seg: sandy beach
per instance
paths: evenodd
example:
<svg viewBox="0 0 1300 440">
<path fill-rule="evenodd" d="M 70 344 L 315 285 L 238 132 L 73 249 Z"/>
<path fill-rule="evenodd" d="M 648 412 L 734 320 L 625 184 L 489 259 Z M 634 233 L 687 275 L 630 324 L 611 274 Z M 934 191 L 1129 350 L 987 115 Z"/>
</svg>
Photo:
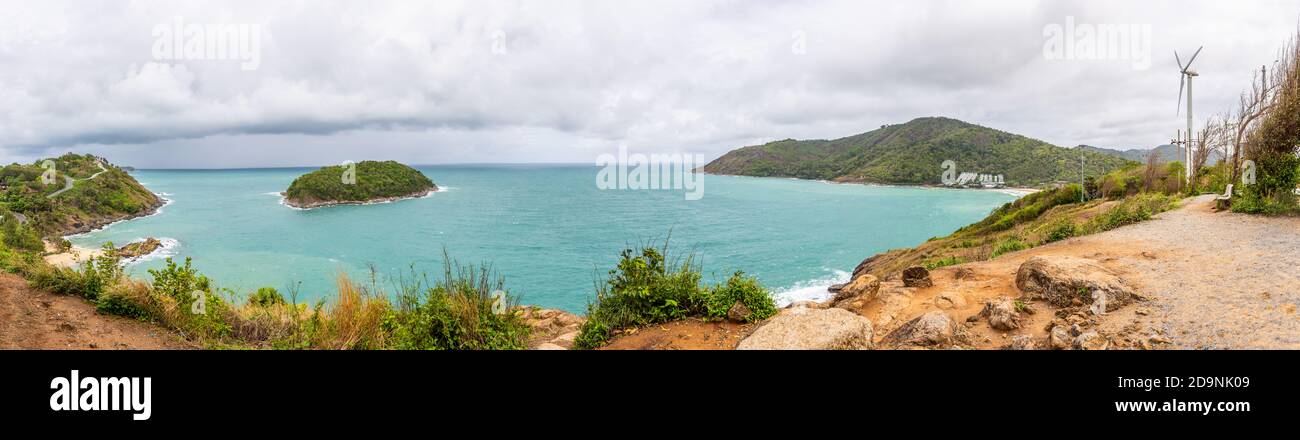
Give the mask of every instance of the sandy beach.
<svg viewBox="0 0 1300 440">
<path fill-rule="evenodd" d="M 45 261 L 52 265 L 59 267 L 71 268 L 79 266 L 82 262 L 96 257 L 102 255 L 103 251 L 99 249 L 93 249 L 74 245 L 70 250 L 66 252 L 49 254 L 44 257 Z M 47 242 L 47 251 L 54 251 L 51 245 Z"/>
</svg>

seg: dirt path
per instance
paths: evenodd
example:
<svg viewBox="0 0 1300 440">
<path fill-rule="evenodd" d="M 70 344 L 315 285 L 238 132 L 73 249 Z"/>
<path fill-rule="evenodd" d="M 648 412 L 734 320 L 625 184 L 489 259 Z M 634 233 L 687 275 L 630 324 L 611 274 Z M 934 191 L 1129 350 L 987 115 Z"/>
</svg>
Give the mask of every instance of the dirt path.
<svg viewBox="0 0 1300 440">
<path fill-rule="evenodd" d="M 1133 284 L 1149 301 L 1099 317 L 1099 329 L 1124 336 L 1135 346 L 1147 339 L 1170 341 L 1162 348 L 1235 349 L 1300 348 L 1300 317 L 1295 310 L 1300 301 L 1300 218 L 1271 218 L 1213 211 L 1213 195 L 1184 200 L 1182 208 L 1166 212 L 1147 222 L 1012 253 L 993 260 L 953 266 L 932 271 L 935 286 L 925 289 L 882 288 L 880 299 L 857 312 L 873 320 L 880 335 L 927 311 L 943 310 L 959 322 L 977 313 L 985 301 L 1000 296 L 1016 297 L 1015 274 L 1021 264 L 1033 256 L 1072 256 L 1095 260 Z M 1032 314 L 1024 328 L 1005 333 L 980 325 L 970 329 L 979 348 L 1000 348 L 1011 337 L 1021 333 L 1044 339 L 1051 313 Z M 973 274 L 958 280 L 955 275 L 958 269 L 969 269 Z M 1039 310 L 1051 310 L 1043 304 L 1038 304 Z"/>
<path fill-rule="evenodd" d="M 1125 276 L 1153 300 L 1153 308 L 1176 345 L 1181 348 L 1300 349 L 1300 316 L 1295 312 L 1300 300 L 1300 218 L 1272 218 L 1212 211 L 1212 198 L 1201 197 L 1179 210 L 1166 213 L 1156 220 L 1113 231 L 1098 239 L 1114 243 L 1130 243 L 1134 247 L 1155 252 L 1154 258 L 1139 258 L 1124 262 Z"/>
<path fill-rule="evenodd" d="M 0 273 L 0 349 L 186 349 L 195 347 L 164 330 L 147 324 L 119 317 L 97 314 L 93 305 L 80 298 L 39 291 L 27 287 L 26 281 L 16 275 Z"/>
</svg>

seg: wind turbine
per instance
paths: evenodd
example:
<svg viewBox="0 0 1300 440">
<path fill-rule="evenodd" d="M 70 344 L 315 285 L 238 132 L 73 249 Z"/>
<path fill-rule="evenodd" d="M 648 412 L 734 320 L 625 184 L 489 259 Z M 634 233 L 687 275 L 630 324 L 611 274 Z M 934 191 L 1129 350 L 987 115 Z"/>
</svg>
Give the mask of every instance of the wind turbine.
<svg viewBox="0 0 1300 440">
<path fill-rule="evenodd" d="M 1192 154 L 1193 143 L 1192 139 L 1193 127 L 1192 94 L 1192 80 L 1199 75 L 1195 70 L 1190 69 L 1191 64 L 1203 48 L 1201 45 L 1184 66 L 1175 49 L 1174 54 L 1180 70 L 1180 79 L 1179 104 L 1181 107 L 1182 93 L 1184 85 L 1186 85 L 1187 95 L 1187 135 L 1184 153 L 1185 177 L 1189 185 L 1191 181 Z"/>
</svg>

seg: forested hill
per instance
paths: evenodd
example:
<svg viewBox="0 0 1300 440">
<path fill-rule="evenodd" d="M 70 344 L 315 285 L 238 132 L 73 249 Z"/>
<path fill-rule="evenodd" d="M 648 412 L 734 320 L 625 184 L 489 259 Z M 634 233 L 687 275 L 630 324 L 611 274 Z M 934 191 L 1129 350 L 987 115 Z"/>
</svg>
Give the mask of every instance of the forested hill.
<svg viewBox="0 0 1300 440">
<path fill-rule="evenodd" d="M 153 213 L 165 202 L 134 179 L 129 173 L 100 157 L 70 153 L 56 158 L 42 159 L 30 164 L 10 164 L 0 169 L 0 214 L 8 218 L 18 219 L 44 236 L 63 235 L 84 232 L 118 221 Z M 48 159 L 53 165 L 52 169 L 44 166 Z M 42 175 L 53 177 L 48 182 Z"/>
<path fill-rule="evenodd" d="M 703 169 L 706 173 L 768 177 L 789 177 L 847 182 L 895 184 L 940 184 L 942 173 L 941 164 L 946 160 L 954 160 L 959 171 L 1004 175 L 1008 186 L 1033 186 L 1056 181 L 1078 181 L 1080 171 L 1080 156 L 1086 156 L 1086 169 L 1089 175 L 1100 175 L 1130 163 L 1125 159 L 1090 151 L 1080 151 L 1059 147 L 1031 138 L 943 117 L 924 117 L 902 124 L 888 125 L 869 132 L 833 140 L 796 140 L 790 139 L 736 149 L 709 163 Z"/>
</svg>

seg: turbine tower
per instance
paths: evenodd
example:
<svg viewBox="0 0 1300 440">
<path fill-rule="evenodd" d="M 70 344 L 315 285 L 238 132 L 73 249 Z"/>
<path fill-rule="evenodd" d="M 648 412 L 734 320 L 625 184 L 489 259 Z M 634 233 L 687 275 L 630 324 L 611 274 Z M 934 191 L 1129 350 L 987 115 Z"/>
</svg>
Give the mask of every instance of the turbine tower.
<svg viewBox="0 0 1300 440">
<path fill-rule="evenodd" d="M 1187 185 L 1191 183 L 1192 164 L 1193 132 L 1192 89 L 1192 80 L 1199 74 L 1194 70 L 1189 69 L 1192 63 L 1203 47 L 1202 45 L 1194 53 L 1187 63 L 1184 66 L 1175 50 L 1175 57 L 1179 67 L 1180 73 L 1180 77 L 1179 106 L 1181 106 L 1182 95 L 1184 84 L 1186 85 L 1187 95 L 1187 133 L 1184 151 L 1185 178 Z"/>
</svg>

